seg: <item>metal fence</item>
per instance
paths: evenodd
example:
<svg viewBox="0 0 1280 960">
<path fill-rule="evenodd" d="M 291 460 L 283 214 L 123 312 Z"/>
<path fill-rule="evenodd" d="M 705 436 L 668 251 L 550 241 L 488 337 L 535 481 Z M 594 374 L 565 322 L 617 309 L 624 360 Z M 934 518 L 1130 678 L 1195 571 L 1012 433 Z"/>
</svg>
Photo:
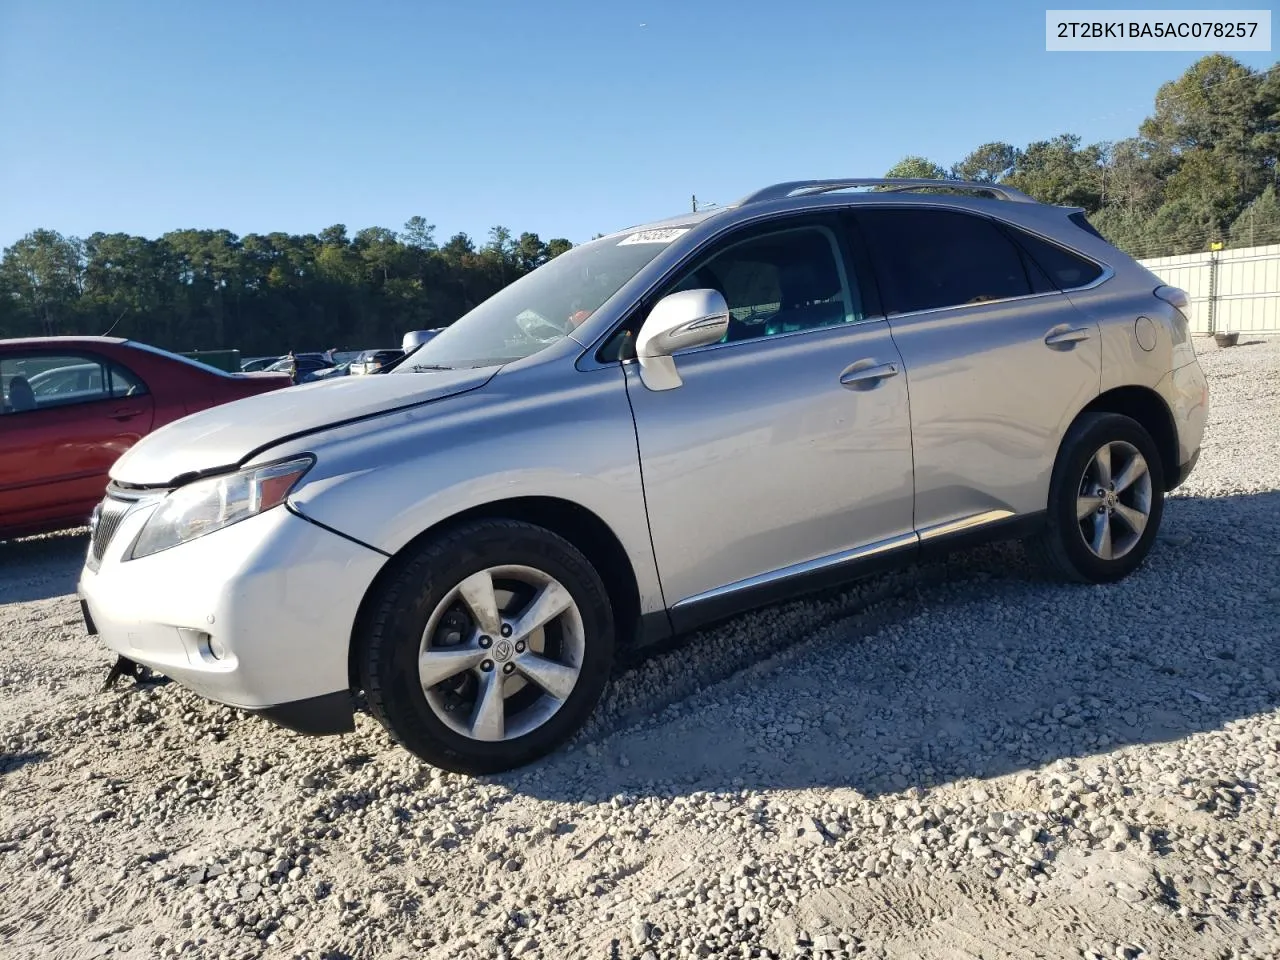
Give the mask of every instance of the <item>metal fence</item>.
<svg viewBox="0 0 1280 960">
<path fill-rule="evenodd" d="M 1280 334 L 1280 244 L 1147 259 L 1139 261 L 1167 283 L 1187 291 L 1191 299 L 1189 317 L 1193 333 L 1237 332 L 1248 334 Z"/>
</svg>

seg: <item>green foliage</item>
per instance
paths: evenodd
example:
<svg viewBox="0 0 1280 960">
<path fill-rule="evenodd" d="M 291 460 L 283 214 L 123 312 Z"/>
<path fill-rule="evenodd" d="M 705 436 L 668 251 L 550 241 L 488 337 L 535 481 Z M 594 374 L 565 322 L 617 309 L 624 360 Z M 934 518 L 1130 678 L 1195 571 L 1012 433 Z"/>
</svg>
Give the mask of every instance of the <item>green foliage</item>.
<svg viewBox="0 0 1280 960">
<path fill-rule="evenodd" d="M 1060 205 L 1082 207 L 1088 210 L 1096 210 L 1101 202 L 1103 149 L 1098 145 L 1080 147 L 1080 137 L 1070 134 L 1062 134 L 1050 140 L 1033 142 L 1019 155 L 1010 174 L 1002 181 L 1044 202 Z"/>
<path fill-rule="evenodd" d="M 111 332 L 178 351 L 236 347 L 247 355 L 281 353 L 289 349 L 360 348 L 397 345 L 406 330 L 445 326 L 513 280 L 571 248 L 567 239 L 545 241 L 527 231 L 515 239 L 507 228 L 494 227 L 483 250 L 461 232 L 439 247 L 431 223 L 413 216 L 400 234 L 382 227 L 364 228 L 351 235 L 342 223 L 308 235 L 277 233 L 236 236 L 224 230 L 176 230 L 154 240 L 125 234 L 95 233 L 83 241 L 36 229 L 4 251 L 0 264 L 0 337 Z"/>
<path fill-rule="evenodd" d="M 1233 246 L 1251 246 L 1280 243 L 1280 200 L 1274 185 L 1269 185 L 1234 221 L 1229 232 L 1229 240 Z"/>
<path fill-rule="evenodd" d="M 952 168 L 952 176 L 957 179 L 979 182 L 994 183 L 1002 180 L 1012 172 L 1020 157 L 1020 151 L 1012 145 L 1001 142 L 991 142 L 980 146 Z"/>
<path fill-rule="evenodd" d="M 314 234 L 257 233 L 238 237 L 225 230 L 178 229 L 157 239 L 97 232 L 83 240 L 38 228 L 5 250 L 0 261 L 0 337 L 113 332 L 179 350 L 236 347 L 249 354 L 327 347 L 354 348 L 397 344 L 406 330 L 446 325 L 521 275 L 570 249 L 570 242 L 494 226 L 482 248 L 464 232 L 438 244 L 434 225 L 415 215 L 397 233 L 377 226 L 350 233 L 339 223 Z M 1203 56 L 1180 77 L 1162 86 L 1137 136 L 1109 144 L 1086 144 L 1069 132 L 1020 148 L 999 141 L 981 145 L 949 169 L 919 155 L 906 156 L 885 176 L 1006 183 L 1046 202 L 1084 208 L 1100 232 L 1131 254 L 1149 256 L 1199 251 L 1220 238 L 1233 244 L 1280 243 L 1280 208 L 1275 197 L 1280 155 L 1280 68 L 1256 71 L 1225 55 Z"/>
<path fill-rule="evenodd" d="M 1008 184 L 1044 202 L 1084 209 L 1100 233 L 1133 255 L 1147 257 L 1205 250 L 1212 241 L 1280 243 L 1280 211 L 1276 211 L 1275 186 L 1280 175 L 1280 68 L 1256 71 L 1230 57 L 1218 54 L 1202 57 L 1179 78 L 1163 85 L 1155 98 L 1154 113 L 1141 123 L 1137 136 L 1109 144 L 1082 145 L 1080 137 L 1067 133 L 1020 148 L 1001 142 L 983 144 L 950 169 L 952 178 Z M 885 175 L 936 178 L 947 176 L 941 166 L 921 156 L 908 156 Z"/>
<path fill-rule="evenodd" d="M 947 177 L 947 173 L 945 169 L 924 157 L 914 155 L 910 155 L 895 163 L 885 174 L 885 178 L 943 179 Z"/>
</svg>

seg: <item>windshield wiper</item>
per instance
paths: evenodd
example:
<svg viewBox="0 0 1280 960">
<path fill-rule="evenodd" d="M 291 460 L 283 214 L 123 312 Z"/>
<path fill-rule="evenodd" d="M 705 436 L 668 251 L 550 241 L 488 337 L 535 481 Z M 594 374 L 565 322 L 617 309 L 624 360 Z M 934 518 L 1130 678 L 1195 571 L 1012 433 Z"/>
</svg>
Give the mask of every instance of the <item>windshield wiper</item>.
<svg viewBox="0 0 1280 960">
<path fill-rule="evenodd" d="M 408 367 L 414 372 L 441 371 L 447 371 L 455 368 L 443 365 L 425 364 L 412 364 Z"/>
</svg>

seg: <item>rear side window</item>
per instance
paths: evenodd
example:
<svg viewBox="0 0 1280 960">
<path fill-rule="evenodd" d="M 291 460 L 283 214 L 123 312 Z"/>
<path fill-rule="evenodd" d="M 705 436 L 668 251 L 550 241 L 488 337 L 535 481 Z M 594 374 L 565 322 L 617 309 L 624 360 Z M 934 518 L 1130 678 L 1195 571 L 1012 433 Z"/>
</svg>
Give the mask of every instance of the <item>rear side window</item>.
<svg viewBox="0 0 1280 960">
<path fill-rule="evenodd" d="M 1010 232 L 1031 258 L 1035 265 L 1045 272 L 1057 289 L 1066 290 L 1086 286 L 1102 275 L 1102 268 L 1095 263 L 1068 251 L 1061 247 L 1023 231 L 1010 228 Z"/>
<path fill-rule="evenodd" d="M 993 222 L 985 218 L 955 211 L 928 209 L 888 208 L 861 211 L 857 215 L 879 278 L 885 310 L 891 314 L 975 304 L 1034 293 L 1021 252 Z"/>
<path fill-rule="evenodd" d="M 108 368 L 110 379 L 110 388 L 111 396 L 117 398 L 145 395 L 149 392 L 145 384 L 136 374 L 117 364 L 111 363 Z"/>
</svg>

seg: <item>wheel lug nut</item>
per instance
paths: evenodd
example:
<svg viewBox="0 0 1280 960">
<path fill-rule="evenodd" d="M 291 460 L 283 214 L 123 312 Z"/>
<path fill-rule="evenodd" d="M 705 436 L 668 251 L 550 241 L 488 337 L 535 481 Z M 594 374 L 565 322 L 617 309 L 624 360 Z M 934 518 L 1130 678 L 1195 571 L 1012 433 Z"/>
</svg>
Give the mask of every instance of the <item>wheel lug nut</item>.
<svg viewBox="0 0 1280 960">
<path fill-rule="evenodd" d="M 524 641 L 518 641 L 515 646 L 516 653 L 522 653 L 525 649 L 525 645 Z"/>
<path fill-rule="evenodd" d="M 491 638 L 488 636 L 481 636 L 479 639 L 479 643 L 480 647 L 486 649 L 490 647 L 492 642 Z"/>
<path fill-rule="evenodd" d="M 492 671 L 494 666 L 493 661 L 489 660 L 484 660 L 480 666 L 482 671 L 487 672 Z"/>
<path fill-rule="evenodd" d="M 506 663 L 503 668 L 503 674 L 510 674 L 514 672 L 514 665 L 510 663 Z"/>
<path fill-rule="evenodd" d="M 512 627 L 508 624 L 503 624 L 501 628 L 501 633 L 503 637 L 509 637 L 512 633 Z"/>
</svg>

